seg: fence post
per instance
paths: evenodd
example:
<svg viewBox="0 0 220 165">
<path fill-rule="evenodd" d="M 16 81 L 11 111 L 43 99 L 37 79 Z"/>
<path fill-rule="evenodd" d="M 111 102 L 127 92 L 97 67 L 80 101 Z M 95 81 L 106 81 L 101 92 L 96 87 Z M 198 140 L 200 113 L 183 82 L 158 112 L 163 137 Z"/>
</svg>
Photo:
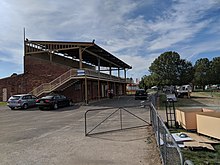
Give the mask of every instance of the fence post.
<svg viewBox="0 0 220 165">
<path fill-rule="evenodd" d="M 86 122 L 87 118 L 86 119 L 87 111 L 84 116 L 85 120 L 84 118 L 85 122 L 85 136 L 87 136 L 87 120 Z"/>
<path fill-rule="evenodd" d="M 122 111 L 120 107 L 120 121 L 121 131 L 122 129 Z"/>
</svg>

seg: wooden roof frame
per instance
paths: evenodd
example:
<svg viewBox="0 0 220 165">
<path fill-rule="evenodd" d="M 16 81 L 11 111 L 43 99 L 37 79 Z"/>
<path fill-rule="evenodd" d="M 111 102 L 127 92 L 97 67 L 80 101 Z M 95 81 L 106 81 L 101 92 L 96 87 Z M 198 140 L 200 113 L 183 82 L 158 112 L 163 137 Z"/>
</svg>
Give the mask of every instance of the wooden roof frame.
<svg viewBox="0 0 220 165">
<path fill-rule="evenodd" d="M 126 69 L 131 69 L 132 67 L 113 55 L 99 46 L 93 42 L 75 42 L 55 41 L 42 41 L 30 40 L 26 39 L 24 42 L 25 46 L 24 47 L 25 55 L 31 55 L 31 54 L 47 52 L 54 54 L 61 54 L 64 56 L 71 57 L 74 59 L 78 60 L 82 60 L 82 61 L 96 66 L 116 68 L 125 70 Z"/>
</svg>

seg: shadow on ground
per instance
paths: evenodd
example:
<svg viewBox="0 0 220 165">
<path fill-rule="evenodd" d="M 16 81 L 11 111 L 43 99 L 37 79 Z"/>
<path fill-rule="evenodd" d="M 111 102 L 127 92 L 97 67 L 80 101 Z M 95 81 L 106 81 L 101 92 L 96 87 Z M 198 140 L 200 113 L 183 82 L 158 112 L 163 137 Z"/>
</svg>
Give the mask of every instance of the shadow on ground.
<svg viewBox="0 0 220 165">
<path fill-rule="evenodd" d="M 135 100 L 134 96 L 120 96 L 122 97 L 118 96 L 120 97 L 114 97 L 112 98 L 113 99 L 107 98 L 104 100 L 98 101 L 91 103 L 88 104 L 91 106 L 98 106 L 117 108 L 121 107 L 136 106 L 141 106 L 142 103 L 143 105 L 143 101 L 145 102 L 149 102 L 146 100 Z"/>
<path fill-rule="evenodd" d="M 149 141 L 152 138 L 154 138 L 154 134 L 150 133 L 151 127 L 149 126 L 145 126 L 143 127 L 128 129 L 127 129 L 116 131 L 107 132 L 96 134 L 92 134 L 87 136 L 87 137 L 99 139 L 103 140 L 114 141 L 127 142 L 132 141 L 136 141 L 145 139 Z M 149 134 L 146 134 L 147 133 Z"/>
</svg>

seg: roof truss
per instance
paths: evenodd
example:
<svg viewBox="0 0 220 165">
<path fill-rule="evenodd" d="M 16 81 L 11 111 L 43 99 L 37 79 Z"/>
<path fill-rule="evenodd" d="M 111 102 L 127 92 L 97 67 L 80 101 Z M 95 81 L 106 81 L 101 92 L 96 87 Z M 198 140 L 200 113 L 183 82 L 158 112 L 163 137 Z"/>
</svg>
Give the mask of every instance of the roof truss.
<svg viewBox="0 0 220 165">
<path fill-rule="evenodd" d="M 113 55 L 97 45 L 95 43 L 91 42 L 70 42 L 50 41 L 32 41 L 26 40 L 25 43 L 25 55 L 29 55 L 39 53 L 44 53 L 46 52 L 54 54 L 61 54 L 64 56 L 72 57 L 74 59 L 80 60 L 79 54 L 79 50 L 81 50 L 83 61 L 83 62 L 90 63 L 90 64 L 98 66 L 99 65 L 103 67 L 112 67 L 124 69 L 131 69 L 132 67 L 127 64 Z"/>
</svg>

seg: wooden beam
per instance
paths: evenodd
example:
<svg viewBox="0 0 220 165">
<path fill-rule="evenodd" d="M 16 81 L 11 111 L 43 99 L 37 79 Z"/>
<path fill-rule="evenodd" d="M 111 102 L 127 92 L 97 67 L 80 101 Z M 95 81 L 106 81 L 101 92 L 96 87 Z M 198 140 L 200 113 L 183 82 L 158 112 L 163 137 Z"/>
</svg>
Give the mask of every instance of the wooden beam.
<svg viewBox="0 0 220 165">
<path fill-rule="evenodd" d="M 58 51 L 67 50 L 79 49 L 79 47 L 72 47 L 68 48 L 62 48 L 54 50 L 54 51 Z"/>
<path fill-rule="evenodd" d="M 126 69 L 124 69 L 124 77 L 126 80 Z"/>
<path fill-rule="evenodd" d="M 88 104 L 88 88 L 87 77 L 85 77 L 85 103 Z"/>
<path fill-rule="evenodd" d="M 120 77 L 120 69 L 118 67 L 118 77 Z"/>
<path fill-rule="evenodd" d="M 111 77 L 112 75 L 112 67 L 110 65 L 109 69 L 109 73 Z"/>
<path fill-rule="evenodd" d="M 85 49 L 84 51 L 85 51 L 90 54 L 96 57 L 98 57 L 98 58 L 103 60 L 104 61 L 109 62 L 107 63 L 114 65 L 112 66 L 116 66 L 120 68 L 120 66 L 111 61 L 108 60 L 90 51 Z"/>
<path fill-rule="evenodd" d="M 100 100 L 100 80 L 98 78 L 98 100 Z"/>
<path fill-rule="evenodd" d="M 82 56 L 82 48 L 79 48 L 79 69 L 82 69 L 82 59 L 83 61 Z"/>
</svg>

